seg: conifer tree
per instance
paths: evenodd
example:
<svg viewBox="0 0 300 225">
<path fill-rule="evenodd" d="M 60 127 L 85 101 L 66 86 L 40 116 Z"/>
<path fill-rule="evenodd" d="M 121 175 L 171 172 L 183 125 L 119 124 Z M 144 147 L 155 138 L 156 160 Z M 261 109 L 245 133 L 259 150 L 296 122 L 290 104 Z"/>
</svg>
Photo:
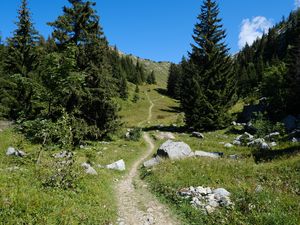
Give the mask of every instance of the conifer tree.
<svg viewBox="0 0 300 225">
<path fill-rule="evenodd" d="M 156 84 L 156 79 L 154 71 L 153 71 L 148 75 L 147 79 L 147 83 L 150 84 Z"/>
<path fill-rule="evenodd" d="M 177 65 L 172 63 L 170 67 L 169 72 L 167 84 L 167 89 L 168 95 L 174 98 L 178 99 L 180 98 L 181 88 L 182 66 L 183 65 Z M 183 62 L 185 59 L 182 60 L 182 61 Z"/>
<path fill-rule="evenodd" d="M 88 127 L 89 135 L 90 138 L 98 139 L 106 135 L 117 128 L 118 124 L 118 118 L 117 114 L 118 108 L 116 104 L 112 101 L 112 97 L 116 96 L 116 87 L 112 73 L 112 68 L 109 62 L 109 47 L 100 25 L 99 18 L 93 8 L 96 4 L 90 1 L 78 0 L 68 0 L 72 7 L 63 7 L 63 16 L 59 16 L 57 20 L 49 24 L 54 28 L 53 37 L 55 39 L 59 49 L 63 51 L 68 48 L 75 48 L 77 58 L 75 62 L 76 73 L 80 73 L 83 78 L 84 76 L 83 92 L 78 92 L 77 89 L 72 89 L 66 102 L 66 112 L 74 115 L 78 118 L 83 119 Z"/>
<path fill-rule="evenodd" d="M 184 66 L 184 81 L 181 102 L 182 108 L 184 109 L 187 125 L 196 129 L 217 129 L 223 127 L 227 124 L 228 120 L 227 112 L 229 108 L 233 103 L 233 97 L 235 93 L 235 82 L 232 63 L 231 59 L 228 53 L 228 49 L 224 42 L 225 36 L 225 32 L 222 28 L 221 21 L 218 16 L 219 10 L 216 1 L 212 0 L 205 0 L 201 9 L 197 24 L 195 26 L 193 38 L 195 42 L 192 46 L 192 51 L 190 54 L 189 66 Z"/>
<path fill-rule="evenodd" d="M 284 89 L 286 86 L 286 93 L 285 100 L 286 104 L 285 107 L 287 111 L 286 113 L 290 114 L 297 115 L 300 113 L 300 103 L 299 99 L 300 93 L 300 40 L 299 42 L 300 36 L 300 10 L 299 10 L 296 15 L 296 23 L 294 31 L 294 35 L 293 40 L 290 47 L 288 51 L 288 56 L 287 61 L 288 71 L 286 77 L 286 85 L 282 87 Z"/>
<path fill-rule="evenodd" d="M 5 55 L 4 65 L 5 81 L 1 88 L 0 101 L 3 108 L 6 108 L 6 116 L 16 119 L 20 117 L 27 117 L 31 115 L 33 104 L 33 100 L 35 93 L 37 84 L 36 81 L 36 75 L 34 72 L 37 67 L 38 63 L 36 47 L 39 40 L 39 36 L 32 23 L 27 0 L 22 0 L 21 6 L 18 12 L 18 21 L 16 22 L 17 28 L 14 32 L 14 36 L 8 39 L 8 46 Z"/>
</svg>

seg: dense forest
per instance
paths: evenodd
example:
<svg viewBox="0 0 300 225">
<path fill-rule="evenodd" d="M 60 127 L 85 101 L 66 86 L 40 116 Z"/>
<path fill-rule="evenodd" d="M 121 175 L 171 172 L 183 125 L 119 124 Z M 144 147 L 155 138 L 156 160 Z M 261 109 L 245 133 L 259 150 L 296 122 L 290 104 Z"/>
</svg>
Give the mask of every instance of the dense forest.
<svg viewBox="0 0 300 225">
<path fill-rule="evenodd" d="M 89 1 L 77 0 L 69 0 L 69 5 L 64 7 L 61 15 L 54 21 L 47 24 L 53 28 L 52 35 L 46 39 L 35 29 L 31 18 L 27 0 L 23 0 L 18 14 L 17 28 L 14 32 L 12 37 L 7 39 L 0 47 L 0 117 L 17 121 L 22 127 L 22 129 L 37 141 L 46 143 L 52 141 L 74 145 L 79 144 L 82 139 L 94 140 L 101 139 L 117 129 L 121 125 L 118 116 L 118 106 L 113 99 L 117 98 L 128 99 L 128 91 L 127 82 L 139 85 L 146 83 L 152 84 L 156 83 L 154 72 L 148 73 L 140 62 L 134 63 L 131 57 L 120 55 L 116 47 L 110 47 L 101 27 L 99 17 L 94 10 L 95 4 Z"/>
<path fill-rule="evenodd" d="M 185 110 L 187 122 L 190 126 L 197 127 L 201 129 L 213 129 L 227 126 L 229 121 L 224 118 L 230 106 L 240 99 L 248 99 L 248 101 L 257 99 L 266 98 L 266 117 L 274 121 L 281 121 L 285 116 L 290 115 L 297 116 L 300 112 L 300 102 L 298 98 L 300 89 L 299 61 L 300 41 L 299 43 L 300 27 L 300 10 L 293 11 L 287 19 L 283 18 L 281 22 L 277 24 L 261 37 L 256 40 L 251 46 L 247 44 L 240 52 L 233 56 L 228 55 L 228 50 L 224 43 L 225 33 L 222 27 L 221 19 L 218 16 L 219 11 L 215 1 L 206 1 L 198 18 L 199 20 L 195 27 L 193 37 L 196 44 L 192 44 L 192 52 L 178 64 L 172 64 L 170 69 L 168 83 L 168 94 L 173 97 L 180 100 L 183 110 Z"/>
</svg>

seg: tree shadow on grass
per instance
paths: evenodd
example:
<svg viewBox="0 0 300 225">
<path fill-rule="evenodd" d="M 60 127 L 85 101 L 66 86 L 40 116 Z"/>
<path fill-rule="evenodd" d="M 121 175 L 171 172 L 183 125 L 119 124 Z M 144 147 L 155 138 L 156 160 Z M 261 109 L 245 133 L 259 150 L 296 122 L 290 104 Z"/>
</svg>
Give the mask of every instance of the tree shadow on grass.
<svg viewBox="0 0 300 225">
<path fill-rule="evenodd" d="M 181 113 L 182 112 L 182 108 L 181 107 L 171 106 L 173 107 L 168 107 L 168 109 L 160 109 L 160 111 L 172 113 Z"/>
<path fill-rule="evenodd" d="M 300 154 L 300 146 L 295 146 L 280 150 L 276 150 L 260 151 L 253 153 L 253 156 L 256 163 L 266 162 L 274 160 L 279 158 L 286 157 L 290 157 Z"/>
<path fill-rule="evenodd" d="M 166 89 L 160 88 L 155 88 L 157 89 L 153 89 L 161 95 L 165 96 L 170 97 L 168 94 Z"/>
<path fill-rule="evenodd" d="M 154 126 L 143 128 L 143 131 L 147 132 L 154 131 L 167 132 L 182 133 L 186 133 L 191 131 L 184 126 L 177 126 L 179 127 L 174 126 L 170 125 L 172 126 Z"/>
</svg>

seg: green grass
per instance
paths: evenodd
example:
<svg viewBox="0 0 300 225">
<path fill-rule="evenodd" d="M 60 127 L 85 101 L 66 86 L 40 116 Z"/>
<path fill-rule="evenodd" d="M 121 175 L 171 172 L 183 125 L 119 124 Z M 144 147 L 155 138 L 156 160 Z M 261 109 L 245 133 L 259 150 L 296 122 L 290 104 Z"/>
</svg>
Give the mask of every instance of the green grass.
<svg viewBox="0 0 300 225">
<path fill-rule="evenodd" d="M 162 201 L 167 203 L 183 220 L 187 224 L 268 224 L 291 224 L 295 225 L 300 224 L 300 154 L 289 158 L 287 157 L 260 164 L 256 164 L 250 154 L 252 149 L 245 147 L 236 147 L 228 149 L 218 142 L 231 142 L 236 135 L 226 133 L 226 130 L 214 132 L 205 133 L 205 139 L 201 140 L 191 137 L 185 134 L 177 134 L 175 139 L 184 141 L 190 145 L 193 150 L 201 150 L 213 152 L 224 152 L 226 156 L 232 154 L 245 155 L 240 160 L 232 160 L 227 158 L 219 159 L 210 159 L 204 158 L 192 159 L 188 159 L 180 161 L 172 161 L 166 160 L 161 164 L 149 170 L 143 169 L 141 176 L 148 182 L 153 193 L 159 196 Z M 176 193 L 179 189 L 191 186 L 207 186 L 215 188 L 223 187 L 232 193 L 232 198 L 235 203 L 234 210 L 223 209 L 208 216 L 204 215 L 199 211 L 190 206 L 189 202 L 178 197 Z M 254 192 L 257 185 L 263 186 L 263 191 L 259 193 Z M 158 141 L 157 146 L 163 142 L 164 141 Z M 287 147 L 286 142 L 281 147 Z"/>
<path fill-rule="evenodd" d="M 77 173 L 76 186 L 74 189 L 65 190 L 58 188 L 48 188 L 42 185 L 49 178 L 49 174 L 53 173 L 54 159 L 50 156 L 57 151 L 43 151 L 41 156 L 40 165 L 35 164 L 41 146 L 29 144 L 21 135 L 12 130 L 8 130 L 0 133 L 0 147 L 1 151 L 0 158 L 0 218 L 1 224 L 105 224 L 109 224 L 113 222 L 117 219 L 117 209 L 113 186 L 116 180 L 121 178 L 127 171 L 123 172 L 101 169 L 94 166 L 98 173 L 97 177 L 84 174 L 80 164 L 89 160 L 94 165 L 105 165 L 123 158 L 128 169 L 136 158 L 138 158 L 146 147 L 142 141 L 136 142 L 129 142 L 122 139 L 107 143 L 93 143 L 85 149 L 76 149 L 75 154 L 76 162 L 74 168 L 74 173 Z M 6 156 L 5 152 L 8 146 L 18 146 L 24 150 L 29 155 L 22 159 Z M 20 169 L 13 171 L 8 169 L 16 166 Z"/>
<path fill-rule="evenodd" d="M 147 94 L 154 104 L 152 111 L 152 116 L 151 120 L 149 124 L 141 124 L 147 126 L 151 126 L 163 124 L 168 125 L 176 123 L 181 125 L 182 123 L 183 114 L 175 111 L 179 106 L 179 102 L 175 101 L 175 100 L 168 97 L 169 96 L 161 95 L 158 91 L 158 89 L 161 89 L 161 86 L 155 85 L 145 85 L 140 87 L 140 100 L 136 103 L 129 101 L 118 101 L 121 106 L 120 116 L 121 116 L 124 123 L 124 127 L 135 127 L 140 123 L 146 121 L 148 114 L 148 110 L 150 105 Z M 134 93 L 135 86 L 130 84 L 129 89 L 129 99 L 132 100 Z"/>
</svg>

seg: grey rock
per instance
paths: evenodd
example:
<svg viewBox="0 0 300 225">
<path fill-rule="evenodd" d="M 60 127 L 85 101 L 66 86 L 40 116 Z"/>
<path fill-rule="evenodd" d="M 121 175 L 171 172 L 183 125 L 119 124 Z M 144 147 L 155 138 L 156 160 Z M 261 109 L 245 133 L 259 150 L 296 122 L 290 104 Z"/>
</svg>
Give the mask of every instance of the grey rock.
<svg viewBox="0 0 300 225">
<path fill-rule="evenodd" d="M 52 156 L 57 159 L 62 158 L 72 158 L 73 154 L 72 152 L 65 151 L 61 151 L 63 152 L 53 154 Z"/>
<path fill-rule="evenodd" d="M 265 136 L 264 139 L 269 140 L 274 140 L 280 136 L 280 133 L 279 132 L 275 132 L 270 134 Z"/>
<path fill-rule="evenodd" d="M 229 155 L 229 158 L 232 159 L 237 160 L 239 158 L 238 155 Z"/>
<path fill-rule="evenodd" d="M 186 158 L 190 156 L 192 152 L 190 146 L 183 142 L 175 142 L 171 140 L 168 140 L 160 146 L 157 152 L 157 155 L 160 156 L 169 158 L 173 160 Z"/>
<path fill-rule="evenodd" d="M 220 156 L 220 154 L 216 153 L 201 151 L 196 151 L 195 153 L 195 157 L 204 157 L 215 158 L 219 158 Z"/>
<path fill-rule="evenodd" d="M 255 192 L 258 193 L 263 191 L 263 187 L 261 185 L 257 185 L 255 189 Z"/>
<path fill-rule="evenodd" d="M 207 205 L 206 207 L 205 205 L 205 209 L 207 213 L 208 214 L 212 214 L 215 210 L 215 208 L 209 205 Z"/>
<path fill-rule="evenodd" d="M 85 173 L 91 175 L 98 175 L 97 171 L 89 164 L 87 163 L 83 163 L 82 166 L 85 170 Z"/>
<path fill-rule="evenodd" d="M 203 139 L 204 137 L 204 135 L 202 133 L 198 132 L 192 132 L 192 137 L 197 137 L 195 138 Z"/>
<path fill-rule="evenodd" d="M 229 143 L 227 143 L 223 146 L 226 148 L 231 148 L 235 146 Z"/>
<path fill-rule="evenodd" d="M 297 128 L 297 118 L 291 115 L 289 115 L 283 119 L 283 122 L 287 131 L 291 131 Z"/>
<path fill-rule="evenodd" d="M 229 197 L 221 197 L 221 199 L 219 201 L 219 205 L 223 207 L 227 207 L 231 205 L 233 205 L 233 204 L 230 199 Z"/>
<path fill-rule="evenodd" d="M 219 205 L 219 203 L 215 200 L 209 200 L 208 205 L 214 208 L 218 207 Z"/>
<path fill-rule="evenodd" d="M 234 140 L 233 143 L 233 145 L 239 146 L 242 145 L 241 141 L 237 140 Z"/>
<path fill-rule="evenodd" d="M 9 156 L 13 156 L 22 157 L 26 156 L 26 153 L 24 151 L 15 149 L 16 148 L 10 147 L 9 147 L 6 152 L 6 155 Z"/>
<path fill-rule="evenodd" d="M 213 194 L 220 195 L 218 196 L 225 197 L 229 197 L 230 195 L 230 191 L 229 193 L 226 189 L 222 188 L 218 188 L 218 189 L 213 190 Z"/>
<path fill-rule="evenodd" d="M 255 140 L 248 143 L 247 142 L 247 146 L 252 147 L 256 147 L 262 150 L 269 150 L 271 149 L 269 145 L 267 144 L 263 138 L 257 138 L 259 139 L 255 139 Z"/>
<path fill-rule="evenodd" d="M 149 160 L 144 162 L 143 165 L 144 167 L 149 168 L 150 168 L 159 164 L 161 161 L 160 157 L 156 157 L 154 158 L 153 158 Z"/>
<path fill-rule="evenodd" d="M 271 147 L 273 147 L 277 146 L 277 143 L 276 142 L 272 142 L 268 145 Z"/>
<path fill-rule="evenodd" d="M 8 147 L 7 152 L 6 150 L 6 155 L 9 156 L 15 155 L 16 151 L 15 148 L 11 147 Z"/>
<path fill-rule="evenodd" d="M 298 138 L 293 137 L 292 141 L 293 143 L 297 143 L 300 142 L 300 139 Z"/>
<path fill-rule="evenodd" d="M 109 169 L 121 171 L 125 171 L 126 169 L 125 163 L 123 159 L 120 160 L 106 166 L 107 169 Z"/>
</svg>

